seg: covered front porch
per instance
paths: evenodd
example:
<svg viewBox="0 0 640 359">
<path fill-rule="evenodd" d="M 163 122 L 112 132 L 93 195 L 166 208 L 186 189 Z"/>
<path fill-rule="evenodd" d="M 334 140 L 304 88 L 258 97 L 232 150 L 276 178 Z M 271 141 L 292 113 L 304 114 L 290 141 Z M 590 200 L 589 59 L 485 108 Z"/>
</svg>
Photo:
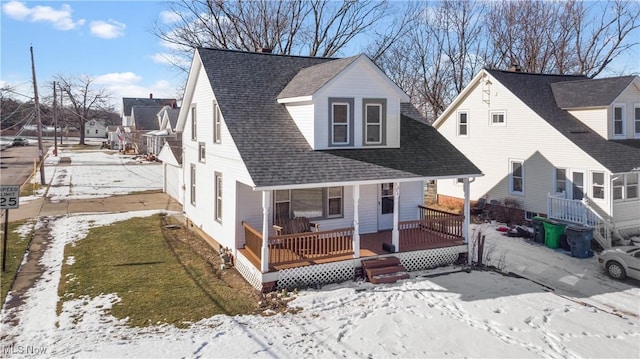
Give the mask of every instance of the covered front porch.
<svg viewBox="0 0 640 359">
<path fill-rule="evenodd" d="M 343 261 L 358 258 L 374 257 L 403 252 L 419 251 L 465 245 L 463 232 L 464 216 L 419 206 L 420 220 L 399 221 L 393 229 L 358 235 L 354 227 L 312 232 L 271 236 L 265 241 L 260 231 L 243 222 L 246 244 L 238 250 L 252 265 L 256 269 L 264 273 L 279 271 L 285 269 Z"/>
</svg>

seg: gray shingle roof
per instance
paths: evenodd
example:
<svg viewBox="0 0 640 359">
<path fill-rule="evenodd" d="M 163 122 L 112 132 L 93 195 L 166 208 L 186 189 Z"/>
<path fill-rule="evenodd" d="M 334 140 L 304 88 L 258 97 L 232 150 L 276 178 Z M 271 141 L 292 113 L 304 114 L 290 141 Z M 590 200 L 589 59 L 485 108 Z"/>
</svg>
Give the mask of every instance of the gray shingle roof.
<svg viewBox="0 0 640 359">
<path fill-rule="evenodd" d="M 150 131 L 159 129 L 159 121 L 157 116 L 162 107 L 161 105 L 147 106 L 143 106 L 137 105 L 132 107 L 132 115 L 134 119 L 135 123 L 135 129 L 138 131 Z"/>
<path fill-rule="evenodd" d="M 338 59 L 307 67 L 299 71 L 280 93 L 277 97 L 279 99 L 302 96 L 310 96 L 323 86 L 358 58 L 358 56 L 348 57 L 350 58 Z"/>
<path fill-rule="evenodd" d="M 571 81 L 588 82 L 596 85 L 599 80 L 589 80 L 582 76 L 534 74 L 496 70 L 486 70 L 505 86 L 516 96 L 563 135 L 604 166 L 614 173 L 625 172 L 640 167 L 640 148 L 637 144 L 640 140 L 612 141 L 606 140 L 568 112 L 558 107 L 551 84 L 567 84 Z"/>
<path fill-rule="evenodd" d="M 183 154 L 182 145 L 182 137 L 180 134 L 174 138 L 167 138 L 166 141 L 170 148 L 174 156 L 179 164 L 182 164 L 182 152 Z"/>
<path fill-rule="evenodd" d="M 598 79 L 588 79 L 576 81 L 552 83 L 551 87 L 558 106 L 563 109 L 568 109 L 590 107 L 605 107 L 611 105 L 614 101 L 634 79 L 634 76 L 625 76 L 621 77 L 617 77 Z"/>
<path fill-rule="evenodd" d="M 133 106 L 163 106 L 167 105 L 170 106 L 176 103 L 176 99 L 154 98 L 133 98 L 123 97 L 123 111 L 125 116 L 131 116 L 131 110 Z"/>
<path fill-rule="evenodd" d="M 283 105 L 277 103 L 277 96 L 302 69 L 333 60 L 320 58 L 300 57 L 200 48 L 198 52 L 218 102 L 227 127 L 254 182 L 257 187 L 268 187 L 357 181 L 467 175 L 480 174 L 480 170 L 430 126 L 403 116 L 401 122 L 401 149 L 382 149 L 315 151 L 311 148 Z"/>
</svg>

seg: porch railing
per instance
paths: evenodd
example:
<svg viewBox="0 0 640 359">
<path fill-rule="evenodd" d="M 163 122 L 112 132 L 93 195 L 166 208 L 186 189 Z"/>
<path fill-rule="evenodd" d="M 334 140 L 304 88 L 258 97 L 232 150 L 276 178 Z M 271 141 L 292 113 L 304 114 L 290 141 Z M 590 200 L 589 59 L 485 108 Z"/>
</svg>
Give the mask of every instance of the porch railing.
<svg viewBox="0 0 640 359">
<path fill-rule="evenodd" d="M 599 219 L 597 215 L 582 201 L 569 199 L 548 195 L 547 200 L 547 216 L 553 219 L 585 225 L 586 226 L 595 227 Z"/>
<path fill-rule="evenodd" d="M 419 208 L 419 212 L 420 218 L 425 219 L 431 219 L 446 218 L 454 216 L 460 216 L 460 214 L 456 213 L 439 210 L 419 205 L 418 208 Z"/>
<path fill-rule="evenodd" d="M 328 257 L 353 253 L 353 228 L 346 228 L 326 231 L 300 233 L 269 237 L 269 265 L 274 264 L 283 263 L 308 259 L 318 259 Z"/>
<path fill-rule="evenodd" d="M 400 250 L 405 246 L 429 244 L 459 240 L 463 239 L 463 226 L 464 216 L 448 214 L 448 217 L 444 217 L 409 221 L 404 221 L 399 223 L 400 240 Z"/>
<path fill-rule="evenodd" d="M 261 261 L 262 234 L 248 224 L 244 222 L 242 222 L 244 228 L 245 234 L 245 248 L 249 250 L 253 254 Z"/>
</svg>

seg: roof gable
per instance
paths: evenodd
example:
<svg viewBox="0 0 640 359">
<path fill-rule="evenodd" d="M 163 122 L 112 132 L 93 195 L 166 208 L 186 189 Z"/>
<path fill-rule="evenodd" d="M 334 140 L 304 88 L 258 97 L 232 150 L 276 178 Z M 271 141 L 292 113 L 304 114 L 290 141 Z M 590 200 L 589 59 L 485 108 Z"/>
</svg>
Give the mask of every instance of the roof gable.
<svg viewBox="0 0 640 359">
<path fill-rule="evenodd" d="M 159 105 L 153 106 L 143 106 L 137 105 L 132 107 L 132 116 L 134 120 L 135 127 L 137 131 L 142 131 L 159 130 L 159 124 L 158 113 L 163 107 Z"/>
<path fill-rule="evenodd" d="M 131 116 L 131 110 L 133 106 L 165 106 L 163 105 L 172 106 L 177 103 L 176 99 L 162 98 L 133 98 L 123 97 L 123 110 L 124 116 Z"/>
</svg>

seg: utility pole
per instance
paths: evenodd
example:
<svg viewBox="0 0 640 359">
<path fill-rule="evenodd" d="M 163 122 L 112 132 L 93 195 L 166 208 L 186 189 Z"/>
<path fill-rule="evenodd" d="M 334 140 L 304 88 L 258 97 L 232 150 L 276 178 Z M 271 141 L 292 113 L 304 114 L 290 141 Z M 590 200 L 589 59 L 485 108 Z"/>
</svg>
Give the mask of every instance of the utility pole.
<svg viewBox="0 0 640 359">
<path fill-rule="evenodd" d="M 64 93 L 62 87 L 59 83 L 60 95 L 60 112 L 63 116 L 64 117 L 63 97 Z M 60 141 L 60 145 L 64 144 L 63 143 L 63 139 L 64 135 L 62 129 L 61 130 Z M 67 121 L 62 121 L 65 122 Z"/>
<path fill-rule="evenodd" d="M 36 114 L 37 124 L 37 132 L 39 151 L 38 156 L 39 154 L 40 170 L 41 184 L 45 185 L 44 161 L 44 157 L 42 141 L 42 127 L 40 110 L 39 105 L 39 101 L 37 89 L 37 85 L 35 67 L 33 51 L 33 47 L 31 45 L 30 50 L 31 56 L 32 70 L 34 90 L 34 97 Z"/>
<path fill-rule="evenodd" d="M 53 107 L 54 127 L 54 156 L 58 157 L 57 156 L 58 154 L 57 137 L 57 111 L 56 105 L 57 107 L 56 92 L 56 84 L 54 80 L 53 82 Z"/>
</svg>

